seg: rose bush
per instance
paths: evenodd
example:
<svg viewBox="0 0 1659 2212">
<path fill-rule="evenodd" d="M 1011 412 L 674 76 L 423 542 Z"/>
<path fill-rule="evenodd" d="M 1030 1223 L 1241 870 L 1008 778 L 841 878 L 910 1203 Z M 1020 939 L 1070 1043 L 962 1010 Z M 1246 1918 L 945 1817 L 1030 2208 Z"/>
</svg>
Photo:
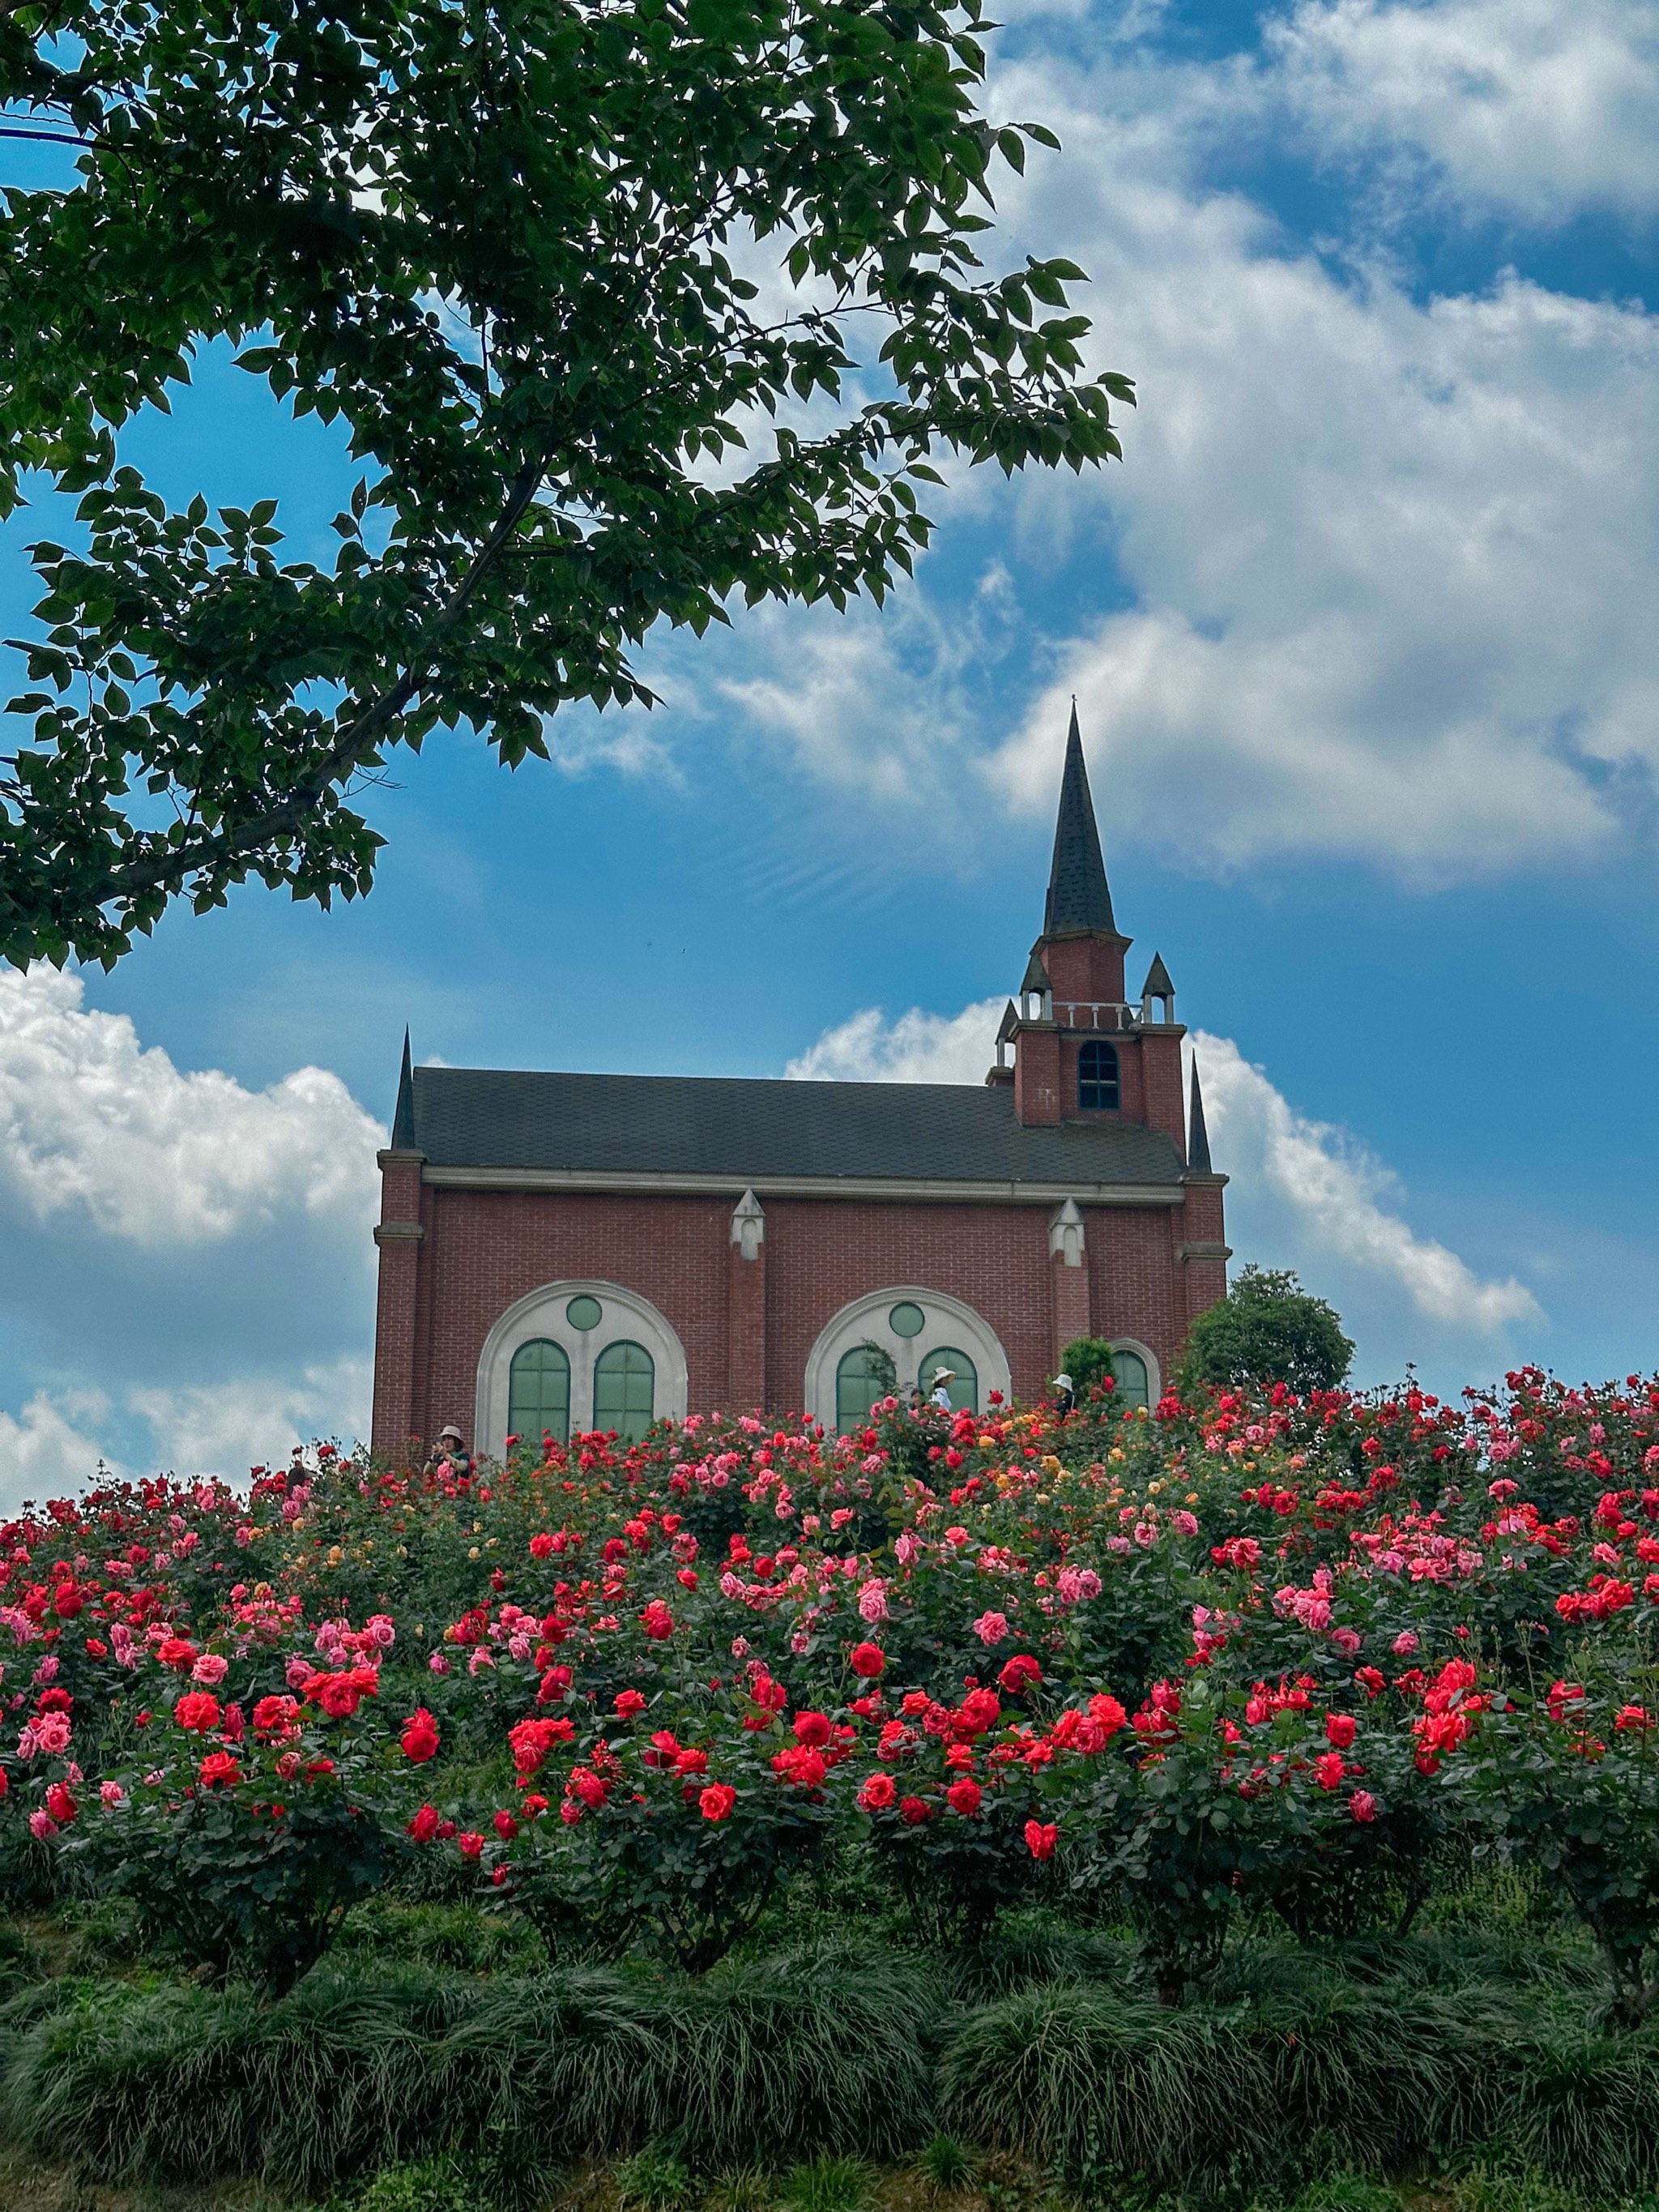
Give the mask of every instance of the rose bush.
<svg viewBox="0 0 1659 2212">
<path fill-rule="evenodd" d="M 1441 1875 L 1482 1852 L 1534 1869 L 1596 1936 L 1626 2021 L 1649 2008 L 1659 1917 L 1653 1643 L 1659 1594 L 1659 1384 L 1570 1391 L 1528 1369 L 1455 1407 L 1422 1393 L 1224 1394 L 1136 1411 L 1100 1397 L 1069 1419 L 994 1404 L 981 1416 L 884 1407 L 847 1437 L 802 1421 L 690 1417 L 630 1446 L 599 1434 L 510 1449 L 505 1466 L 417 1472 L 319 1449 L 307 1469 L 254 1476 L 246 1498 L 222 1484 L 109 1486 L 0 1526 L 0 1692 L 16 1738 L 0 1751 L 0 1823 L 23 1852 L 137 1898 L 148 1921 L 218 1970 L 234 1965 L 278 1987 L 321 1953 L 350 1902 L 391 1878 L 405 1854 L 530 1915 L 554 1948 L 646 1948 L 700 1966 L 732 1945 L 800 1873 L 854 1864 L 888 1887 L 933 1940 L 976 1940 L 1009 1905 L 1038 1898 L 1134 1925 L 1149 1978 L 1172 2000 L 1211 1965 L 1240 1912 L 1270 1912 L 1307 1936 L 1407 1923 Z"/>
</svg>

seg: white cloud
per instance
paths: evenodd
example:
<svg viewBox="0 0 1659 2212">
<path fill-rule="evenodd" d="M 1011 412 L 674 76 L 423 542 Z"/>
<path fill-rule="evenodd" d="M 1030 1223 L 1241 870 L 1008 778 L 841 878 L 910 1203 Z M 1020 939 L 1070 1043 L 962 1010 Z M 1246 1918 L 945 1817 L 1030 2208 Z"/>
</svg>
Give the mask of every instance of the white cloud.
<svg viewBox="0 0 1659 2212">
<path fill-rule="evenodd" d="M 941 1016 L 913 1007 L 889 1023 L 879 1009 L 864 1009 L 829 1030 L 785 1068 L 787 1077 L 802 1079 L 981 1084 L 994 1056 L 994 1038 L 1006 1000 L 994 997 L 969 1006 L 956 1016 Z"/>
<path fill-rule="evenodd" d="M 1462 1258 L 1436 1240 L 1421 1238 L 1387 1201 L 1399 1202 L 1398 1178 L 1342 1129 L 1298 1114 L 1260 1068 L 1247 1061 L 1231 1040 L 1198 1031 L 1194 1036 L 1214 1157 L 1260 1210 L 1265 1200 L 1285 1210 L 1299 1238 L 1323 1254 L 1395 1283 L 1420 1316 L 1435 1322 L 1488 1334 L 1544 1318 L 1531 1292 L 1519 1281 L 1482 1279 Z"/>
<path fill-rule="evenodd" d="M 1594 206 L 1644 215 L 1659 206 L 1659 15 L 1643 0 L 1307 0 L 1265 31 L 1269 64 L 1261 88 L 1286 100 L 1310 128 L 1319 149 L 1381 153 L 1386 160 L 1408 147 L 1432 163 L 1445 190 L 1459 198 L 1551 226 Z"/>
<path fill-rule="evenodd" d="M 337 1076 L 316 1067 L 301 1069 L 261 1091 L 251 1091 L 221 1071 L 181 1072 L 160 1048 L 143 1049 L 130 1018 L 85 1009 L 81 979 L 39 967 L 24 975 L 0 968 L 0 1194 L 38 1222 L 77 1215 L 98 1232 L 150 1249 L 220 1243 L 292 1215 L 339 1225 L 356 1240 L 374 1214 L 374 1153 L 384 1135 Z"/>
<path fill-rule="evenodd" d="M 1400 1212 L 1398 1179 L 1345 1130 L 1299 1114 L 1231 1040 L 1200 1032 L 1194 1036 L 1215 1164 L 1232 1179 L 1227 1203 L 1248 1214 L 1252 1228 L 1273 1249 L 1286 1243 L 1295 1255 L 1351 1269 L 1402 1297 L 1419 1320 L 1487 1337 L 1515 1324 L 1544 1319 L 1532 1293 L 1516 1279 L 1485 1279 L 1445 1245 L 1416 1234 Z M 912 1008 L 890 1022 L 878 1009 L 865 1010 L 828 1030 L 785 1070 L 789 1077 L 898 1082 L 979 1082 L 992 1059 L 1004 999 L 987 999 L 948 1017 Z"/>
<path fill-rule="evenodd" d="M 86 1429 L 95 1425 L 105 1409 L 101 1404 L 72 1397 L 55 1400 L 43 1391 L 35 1393 L 15 1417 L 0 1408 L 0 1511 L 14 1511 L 27 1501 L 76 1494 L 90 1486 L 101 1460 L 111 1473 L 119 1475 L 127 1471 L 104 1452 Z"/>
<path fill-rule="evenodd" d="M 310 1365 L 296 1376 L 252 1378 L 210 1387 L 133 1389 L 129 1395 L 130 1409 L 148 1423 L 155 1441 L 155 1463 L 183 1476 L 218 1474 L 233 1482 L 243 1480 L 252 1466 L 283 1463 L 295 1443 L 335 1437 L 349 1444 L 367 1431 L 373 1363 L 349 1358 L 326 1365 Z"/>
<path fill-rule="evenodd" d="M 1136 134 L 1158 72 L 1106 70 L 1083 82 L 1034 63 L 1002 81 L 1000 103 L 1057 120 L 1068 156 L 1034 172 L 1015 216 L 1021 237 L 1073 254 L 1094 276 L 1098 356 L 1136 373 L 1142 405 L 1126 428 L 1127 464 L 1093 483 L 1036 476 L 1016 492 L 1022 542 L 1043 545 L 1088 512 L 1132 590 L 1131 605 L 1085 623 L 1053 657 L 1054 675 L 991 764 L 1000 793 L 1034 814 L 1050 807 L 1068 693 L 1077 691 L 1101 792 L 1117 829 L 1202 868 L 1243 867 L 1285 853 L 1351 856 L 1440 881 L 1502 871 L 1548 855 L 1583 860 L 1623 834 L 1659 763 L 1659 637 L 1648 612 L 1659 574 L 1659 418 L 1652 406 L 1659 323 L 1637 308 L 1570 297 L 1510 276 L 1485 294 L 1416 302 L 1380 267 L 1342 273 L 1285 240 L 1248 201 L 1190 183 L 1186 148 Z"/>
</svg>

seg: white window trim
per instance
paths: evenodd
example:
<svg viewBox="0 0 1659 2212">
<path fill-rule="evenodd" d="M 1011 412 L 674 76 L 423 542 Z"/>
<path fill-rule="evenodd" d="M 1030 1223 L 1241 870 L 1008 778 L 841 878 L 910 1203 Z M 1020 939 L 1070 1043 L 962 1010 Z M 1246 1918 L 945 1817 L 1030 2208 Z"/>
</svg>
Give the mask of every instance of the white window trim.
<svg viewBox="0 0 1659 2212">
<path fill-rule="evenodd" d="M 656 1417 L 684 1418 L 688 1406 L 688 1365 L 684 1346 L 671 1323 L 651 1302 L 615 1283 L 573 1279 L 544 1286 L 520 1299 L 500 1317 L 486 1338 L 477 1368 L 475 1432 L 479 1449 L 498 1458 L 504 1452 L 510 1400 L 510 1371 L 514 1355 L 525 1342 L 544 1338 L 560 1344 L 570 1360 L 570 1425 L 572 1432 L 592 1428 L 595 1362 L 611 1344 L 625 1340 L 639 1342 L 654 1362 L 653 1409 Z M 601 1321 L 592 1331 L 577 1331 L 567 1320 L 565 1308 L 572 1298 L 584 1295 L 598 1299 L 604 1310 Z"/>
<path fill-rule="evenodd" d="M 1139 1358 L 1146 1366 L 1148 1382 L 1148 1411 L 1155 1410 L 1163 1395 L 1159 1363 L 1150 1347 L 1138 1340 L 1115 1338 L 1109 1340 L 1112 1352 L 1131 1352 Z"/>
<path fill-rule="evenodd" d="M 1011 1396 L 1011 1370 L 1007 1355 L 994 1330 L 970 1306 L 950 1295 L 915 1285 L 896 1285 L 865 1295 L 842 1308 L 825 1326 L 814 1344 L 805 1372 L 805 1404 L 809 1415 L 832 1434 L 836 1427 L 836 1370 L 843 1354 L 866 1340 L 883 1346 L 893 1358 L 900 1393 L 907 1393 L 917 1379 L 917 1363 L 926 1352 L 942 1344 L 955 1344 L 973 1358 L 977 1370 L 979 1404 L 982 1413 L 993 1389 Z M 923 1329 L 911 1339 L 901 1338 L 891 1328 L 887 1316 L 902 1301 L 920 1306 L 926 1317 Z"/>
</svg>

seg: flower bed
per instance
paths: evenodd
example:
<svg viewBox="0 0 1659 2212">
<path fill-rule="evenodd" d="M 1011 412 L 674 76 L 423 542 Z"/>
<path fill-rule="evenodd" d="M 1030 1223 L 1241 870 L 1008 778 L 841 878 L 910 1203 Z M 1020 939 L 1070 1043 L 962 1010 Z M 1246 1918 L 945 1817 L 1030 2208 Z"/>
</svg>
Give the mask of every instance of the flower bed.
<svg viewBox="0 0 1659 2212">
<path fill-rule="evenodd" d="M 283 1989 L 324 1954 L 349 1905 L 435 1856 L 532 1918 L 556 1957 L 644 1948 L 700 1968 L 729 1950 L 785 1887 L 854 1857 L 933 1940 L 975 1942 L 1010 1906 L 1042 1901 L 1133 1923 L 1146 1978 L 1171 2003 L 1213 1964 L 1240 1912 L 1267 1911 L 1308 1937 L 1408 1920 L 1449 1870 L 1494 1853 L 1536 1869 L 1569 1901 L 1602 1952 L 1621 2018 L 1644 2015 L 1659 1908 L 1659 1766 L 1652 1636 L 1659 1583 L 1659 1389 L 1568 1392 L 1528 1371 L 1499 1400 L 1231 1398 L 1117 1416 L 1108 1400 L 1070 1423 L 997 1407 L 982 1419 L 886 1413 L 851 1438 L 829 1438 L 802 1422 L 687 1421 L 628 1449 L 597 1436 L 431 1480 L 328 1454 L 308 1481 L 257 1476 L 251 1498 L 158 1482 L 58 1504 L 0 1528 L 0 1638 L 15 1739 L 0 1759 L 5 1863 L 21 1894 L 61 1855 L 63 1879 L 132 1896 L 147 1929 L 193 1960 Z"/>
</svg>

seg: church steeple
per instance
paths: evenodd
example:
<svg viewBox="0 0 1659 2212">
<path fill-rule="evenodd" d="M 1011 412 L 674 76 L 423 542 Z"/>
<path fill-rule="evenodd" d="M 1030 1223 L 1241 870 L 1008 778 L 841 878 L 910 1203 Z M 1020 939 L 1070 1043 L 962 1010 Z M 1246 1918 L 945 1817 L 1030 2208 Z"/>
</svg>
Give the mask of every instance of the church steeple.
<svg viewBox="0 0 1659 2212">
<path fill-rule="evenodd" d="M 1096 931 L 1114 935 L 1117 933 L 1082 746 L 1076 706 L 1073 700 L 1066 744 L 1056 829 L 1042 933 L 1045 938 L 1069 932 Z"/>
<path fill-rule="evenodd" d="M 414 1114 L 411 1056 L 410 1034 L 406 1026 L 398 1094 L 391 1136 L 391 1149 L 395 1152 L 414 1152 L 416 1148 Z"/>
</svg>

